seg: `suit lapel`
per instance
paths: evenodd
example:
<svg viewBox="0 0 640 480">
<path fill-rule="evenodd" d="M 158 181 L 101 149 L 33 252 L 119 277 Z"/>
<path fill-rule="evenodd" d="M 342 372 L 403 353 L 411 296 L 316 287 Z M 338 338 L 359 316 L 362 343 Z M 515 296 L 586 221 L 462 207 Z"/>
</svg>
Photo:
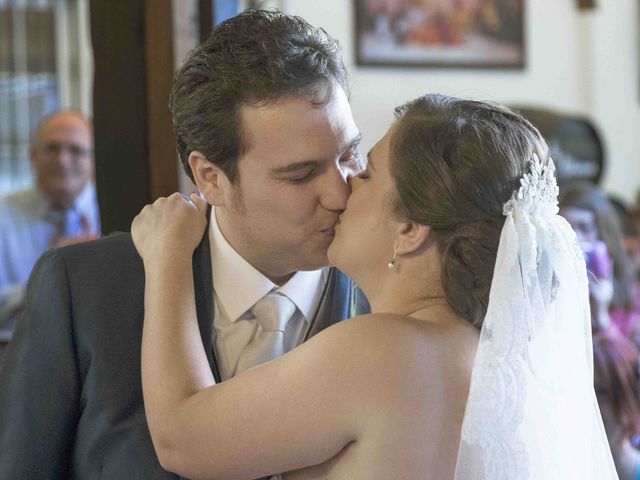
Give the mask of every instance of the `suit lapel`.
<svg viewBox="0 0 640 480">
<path fill-rule="evenodd" d="M 312 321 L 309 329 L 305 337 L 305 341 L 316 334 L 335 323 L 350 317 L 351 293 L 352 283 L 347 277 L 335 268 L 331 268 L 329 274 L 319 305 L 317 312 Z"/>
<path fill-rule="evenodd" d="M 213 311 L 213 287 L 212 278 L 211 255 L 209 236 L 209 225 L 207 220 L 207 226 L 205 233 L 201 242 L 194 252 L 193 259 L 193 266 L 194 286 L 197 318 L 205 352 L 216 381 L 217 382 L 221 381 L 219 370 L 213 349 L 212 340 Z M 207 210 L 207 219 L 211 218 L 210 217 L 211 206 Z"/>
</svg>

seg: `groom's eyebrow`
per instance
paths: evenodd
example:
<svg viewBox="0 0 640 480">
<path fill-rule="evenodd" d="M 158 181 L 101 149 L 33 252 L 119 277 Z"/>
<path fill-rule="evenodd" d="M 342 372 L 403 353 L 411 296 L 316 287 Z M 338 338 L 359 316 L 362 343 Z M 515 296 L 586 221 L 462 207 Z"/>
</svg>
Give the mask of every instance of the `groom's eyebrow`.
<svg viewBox="0 0 640 480">
<path fill-rule="evenodd" d="M 284 166 L 278 167 L 271 169 L 271 174 L 281 174 L 294 173 L 303 170 L 320 166 L 324 162 L 317 160 L 310 160 L 306 161 L 295 162 Z M 346 152 L 357 147 L 362 140 L 362 134 L 358 132 L 348 143 L 344 150 Z"/>
</svg>

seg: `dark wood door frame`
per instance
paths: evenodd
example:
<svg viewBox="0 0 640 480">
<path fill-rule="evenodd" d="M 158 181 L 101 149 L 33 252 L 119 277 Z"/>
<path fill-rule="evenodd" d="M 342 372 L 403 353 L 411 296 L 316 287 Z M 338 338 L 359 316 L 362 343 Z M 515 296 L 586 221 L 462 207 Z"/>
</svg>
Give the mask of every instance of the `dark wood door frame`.
<svg viewBox="0 0 640 480">
<path fill-rule="evenodd" d="M 168 97 L 174 74 L 171 0 L 134 0 L 105 2 L 100 0 L 90 0 L 91 31 L 94 53 L 94 106 L 96 181 L 104 235 L 116 230 L 128 231 L 133 218 L 145 204 L 178 189 L 175 143 L 168 110 Z"/>
<path fill-rule="evenodd" d="M 168 195 L 178 190 L 178 178 L 176 144 L 168 106 L 168 100 L 173 81 L 174 71 L 172 0 L 145 0 L 145 50 L 146 70 L 147 126 L 149 177 L 150 194 L 152 199 Z"/>
</svg>

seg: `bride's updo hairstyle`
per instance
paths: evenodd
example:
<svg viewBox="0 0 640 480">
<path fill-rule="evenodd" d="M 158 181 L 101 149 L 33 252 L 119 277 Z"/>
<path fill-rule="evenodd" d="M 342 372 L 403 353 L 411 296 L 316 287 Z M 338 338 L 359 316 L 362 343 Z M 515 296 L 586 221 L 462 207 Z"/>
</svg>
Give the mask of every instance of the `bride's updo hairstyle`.
<svg viewBox="0 0 640 480">
<path fill-rule="evenodd" d="M 395 109 L 397 120 L 391 139 L 391 174 L 395 182 L 396 192 L 392 200 L 395 213 L 403 220 L 430 226 L 435 235 L 441 267 L 441 280 L 447 302 L 459 317 L 480 328 L 486 313 L 499 240 L 504 222 L 503 206 L 520 186 L 520 179 L 528 170 L 528 163 L 536 152 L 544 163 L 548 159 L 548 148 L 538 130 L 521 116 L 500 105 L 431 94 L 416 99 Z"/>
</svg>

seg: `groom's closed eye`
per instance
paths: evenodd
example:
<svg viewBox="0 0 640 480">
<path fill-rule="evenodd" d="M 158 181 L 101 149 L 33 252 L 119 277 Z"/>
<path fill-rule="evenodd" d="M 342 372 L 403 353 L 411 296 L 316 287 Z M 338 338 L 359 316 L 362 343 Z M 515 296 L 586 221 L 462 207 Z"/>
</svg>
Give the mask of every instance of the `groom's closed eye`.
<svg viewBox="0 0 640 480">
<path fill-rule="evenodd" d="M 294 177 L 292 178 L 288 178 L 288 182 L 292 184 L 298 184 L 307 182 L 311 180 L 315 177 L 316 169 L 312 169 L 307 173 L 301 176 Z"/>
<path fill-rule="evenodd" d="M 315 177 L 319 168 L 319 162 L 315 161 L 304 161 L 306 162 L 293 163 L 285 166 L 272 169 L 271 173 L 273 178 L 293 184 L 305 183 Z"/>
</svg>

